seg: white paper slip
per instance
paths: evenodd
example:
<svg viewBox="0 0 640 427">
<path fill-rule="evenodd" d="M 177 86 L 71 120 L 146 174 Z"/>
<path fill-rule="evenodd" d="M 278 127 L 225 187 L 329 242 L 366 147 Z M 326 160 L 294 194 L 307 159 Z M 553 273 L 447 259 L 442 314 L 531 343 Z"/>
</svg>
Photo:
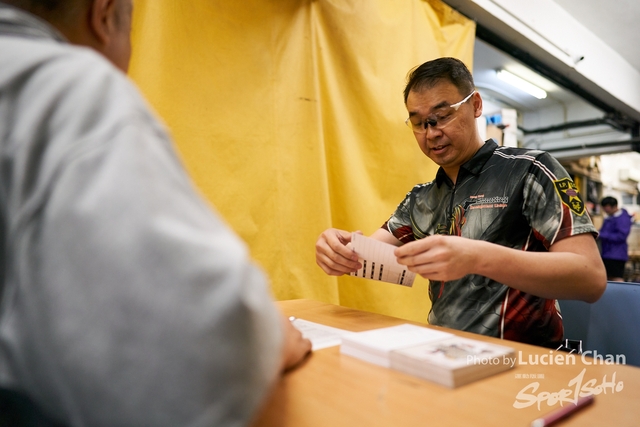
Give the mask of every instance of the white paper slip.
<svg viewBox="0 0 640 427">
<path fill-rule="evenodd" d="M 362 268 L 350 274 L 353 276 L 411 287 L 415 278 L 415 273 L 409 271 L 405 266 L 398 264 L 394 252 L 395 246 L 356 233 L 352 233 L 351 247 L 358 255 Z"/>
<path fill-rule="evenodd" d="M 313 351 L 334 346 L 340 345 L 342 340 L 342 336 L 351 332 L 348 331 L 312 322 L 302 319 L 297 318 L 292 321 L 293 326 L 301 332 L 303 336 L 311 341 Z"/>
</svg>

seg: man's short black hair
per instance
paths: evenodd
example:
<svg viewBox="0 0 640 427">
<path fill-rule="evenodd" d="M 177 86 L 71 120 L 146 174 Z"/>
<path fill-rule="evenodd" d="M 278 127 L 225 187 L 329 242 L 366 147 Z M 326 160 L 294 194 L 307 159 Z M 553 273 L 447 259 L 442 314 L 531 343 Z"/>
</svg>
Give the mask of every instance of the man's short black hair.
<svg viewBox="0 0 640 427">
<path fill-rule="evenodd" d="M 612 197 L 609 196 L 602 199 L 601 204 L 602 206 L 606 206 L 617 207 L 618 203 L 616 198 Z"/>
<path fill-rule="evenodd" d="M 404 101 L 407 102 L 408 95 L 412 91 L 419 91 L 423 89 L 433 87 L 444 79 L 456 86 L 462 95 L 466 95 L 474 90 L 475 86 L 472 75 L 464 63 L 458 59 L 450 57 L 444 57 L 426 62 L 411 71 L 408 76 L 408 80 L 404 92 Z"/>
</svg>

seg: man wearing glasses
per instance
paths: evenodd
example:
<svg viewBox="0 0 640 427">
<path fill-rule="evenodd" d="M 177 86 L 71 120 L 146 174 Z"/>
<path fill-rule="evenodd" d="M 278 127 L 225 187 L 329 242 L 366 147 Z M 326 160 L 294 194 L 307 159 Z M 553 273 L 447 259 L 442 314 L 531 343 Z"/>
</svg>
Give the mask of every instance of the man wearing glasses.
<svg viewBox="0 0 640 427">
<path fill-rule="evenodd" d="M 606 275 L 595 241 L 596 231 L 572 180 L 565 170 L 552 156 L 542 151 L 500 147 L 492 140 L 482 141 L 476 126 L 476 119 L 482 115 L 482 99 L 466 66 L 455 58 L 441 58 L 422 64 L 410 73 L 404 96 L 409 116 L 406 121 L 423 153 L 440 166 L 433 182 L 415 185 L 388 220 L 370 237 L 398 246 L 395 252 L 399 262 L 430 281 L 431 310 L 428 321 L 432 324 L 549 347 L 559 347 L 563 337 L 562 320 L 556 307 L 556 299 L 576 299 L 593 302 L 599 299 L 606 286 Z M 349 274 L 359 268 L 358 256 L 345 245 L 351 241 L 351 232 L 330 228 L 321 234 L 316 244 L 316 262 L 329 275 Z"/>
</svg>

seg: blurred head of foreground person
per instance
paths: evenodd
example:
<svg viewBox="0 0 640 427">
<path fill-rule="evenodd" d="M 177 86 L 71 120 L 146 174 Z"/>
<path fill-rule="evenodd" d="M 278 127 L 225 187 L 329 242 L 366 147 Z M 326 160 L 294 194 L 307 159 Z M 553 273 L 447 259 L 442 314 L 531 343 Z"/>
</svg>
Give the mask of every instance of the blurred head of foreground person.
<svg viewBox="0 0 640 427">
<path fill-rule="evenodd" d="M 245 246 L 195 190 L 174 152 L 171 139 L 125 74 L 130 58 L 131 0 L 1 0 L 0 5 L 0 305 L 0 425 L 37 425 L 20 417 L 42 415 L 41 425 L 92 426 L 139 425 L 167 426 L 206 425 L 245 425 L 255 419 L 276 388 L 280 374 L 300 364 L 311 347 L 279 312 L 272 301 L 264 274 L 252 263 Z"/>
</svg>

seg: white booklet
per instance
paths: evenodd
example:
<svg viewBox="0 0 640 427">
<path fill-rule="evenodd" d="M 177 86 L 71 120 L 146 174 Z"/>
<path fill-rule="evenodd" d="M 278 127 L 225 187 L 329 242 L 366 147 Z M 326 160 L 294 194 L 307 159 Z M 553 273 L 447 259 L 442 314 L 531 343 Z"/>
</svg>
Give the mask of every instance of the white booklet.
<svg viewBox="0 0 640 427">
<path fill-rule="evenodd" d="M 293 326 L 301 332 L 303 336 L 311 341 L 313 351 L 340 345 L 343 336 L 352 332 L 345 330 L 324 325 L 297 318 L 293 318 L 292 321 Z"/>
<path fill-rule="evenodd" d="M 411 287 L 414 281 L 416 274 L 408 270 L 406 266 L 399 264 L 394 254 L 395 246 L 352 232 L 351 247 L 358 255 L 362 268 L 350 274 L 353 276 L 374 280 L 387 282 L 401 285 Z"/>
<path fill-rule="evenodd" d="M 347 334 L 342 337 L 342 341 L 340 352 L 384 367 L 390 367 L 390 354 L 392 351 L 453 337 L 453 334 L 432 329 L 409 324 L 403 324 L 396 326 L 376 329 L 368 331 Z"/>
<path fill-rule="evenodd" d="M 516 362 L 515 352 L 513 348 L 482 341 L 455 336 L 446 339 L 435 341 L 417 346 L 392 351 L 390 355 L 390 365 L 393 369 L 453 388 L 505 371 L 513 367 Z"/>
<path fill-rule="evenodd" d="M 515 351 L 510 347 L 483 341 L 460 337 L 450 333 L 416 325 L 404 324 L 396 326 L 376 329 L 363 332 L 352 333 L 342 336 L 341 353 L 372 363 L 444 385 L 453 388 L 505 371 L 513 367 L 516 362 Z"/>
</svg>

